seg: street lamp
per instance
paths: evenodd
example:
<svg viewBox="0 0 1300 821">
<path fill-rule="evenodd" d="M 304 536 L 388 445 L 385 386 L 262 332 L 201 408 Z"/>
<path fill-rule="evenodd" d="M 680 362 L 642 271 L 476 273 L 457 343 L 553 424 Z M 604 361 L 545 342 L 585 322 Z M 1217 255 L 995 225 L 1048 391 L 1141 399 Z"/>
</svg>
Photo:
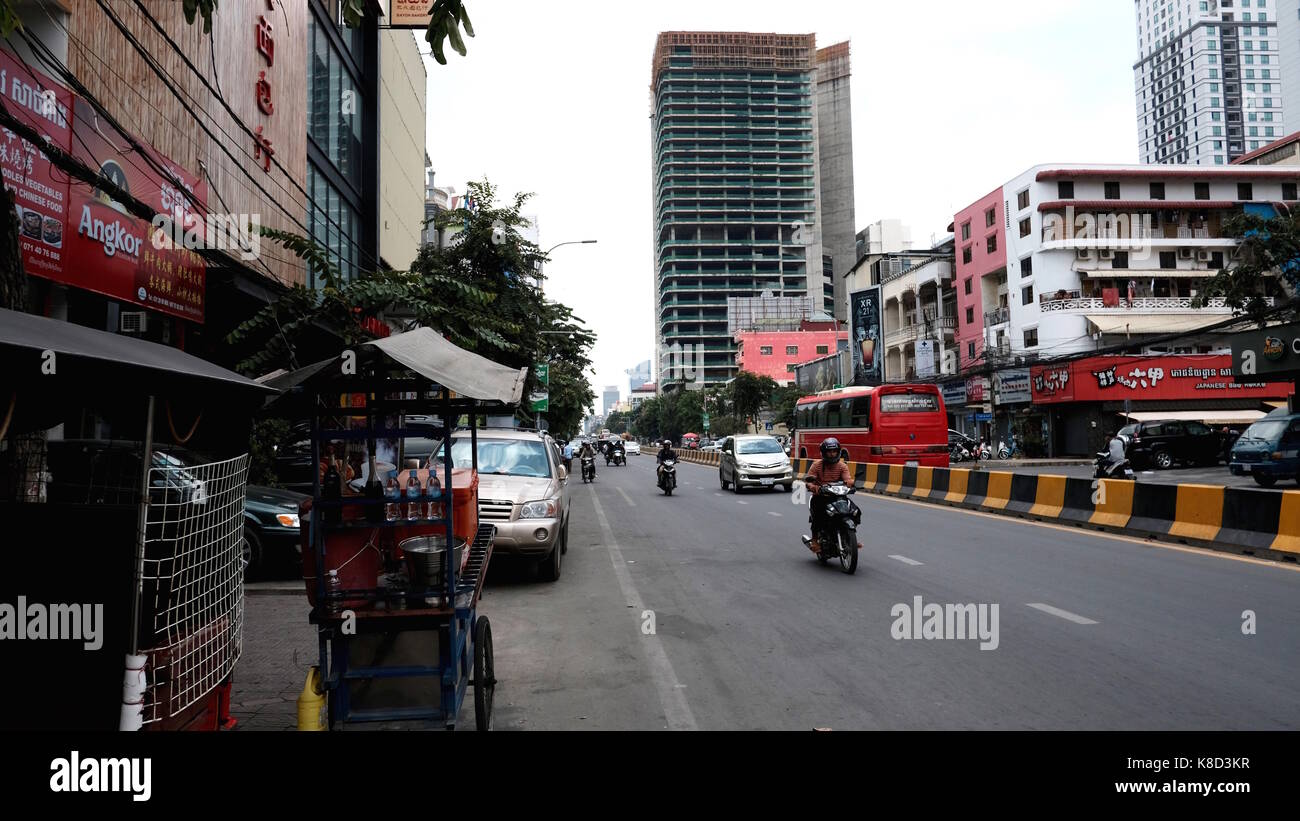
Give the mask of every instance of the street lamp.
<svg viewBox="0 0 1300 821">
<path fill-rule="evenodd" d="M 595 244 L 599 241 L 595 239 L 588 239 L 590 240 L 572 241 L 568 241 L 559 243 L 553 246 L 545 252 L 544 257 L 549 257 L 550 253 L 556 249 L 565 245 L 580 244 Z M 539 290 L 544 291 L 544 284 L 539 272 Z"/>
</svg>

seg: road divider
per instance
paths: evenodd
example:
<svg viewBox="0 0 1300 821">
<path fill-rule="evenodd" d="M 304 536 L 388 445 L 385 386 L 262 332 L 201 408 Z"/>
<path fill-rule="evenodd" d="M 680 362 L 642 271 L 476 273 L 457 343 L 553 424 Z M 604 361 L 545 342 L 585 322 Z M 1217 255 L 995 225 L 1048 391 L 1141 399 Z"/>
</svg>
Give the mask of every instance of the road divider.
<svg viewBox="0 0 1300 821">
<path fill-rule="evenodd" d="M 1024 474 L 1005 471 L 910 466 L 875 463 L 850 463 L 858 488 L 868 492 L 1043 521 L 1059 523 L 1289 561 L 1300 560 L 1300 491 L 1276 491 L 1194 484 L 1175 485 L 1106 479 L 1097 480 L 1046 474 Z M 793 459 L 797 479 L 807 474 L 815 460 Z"/>
</svg>

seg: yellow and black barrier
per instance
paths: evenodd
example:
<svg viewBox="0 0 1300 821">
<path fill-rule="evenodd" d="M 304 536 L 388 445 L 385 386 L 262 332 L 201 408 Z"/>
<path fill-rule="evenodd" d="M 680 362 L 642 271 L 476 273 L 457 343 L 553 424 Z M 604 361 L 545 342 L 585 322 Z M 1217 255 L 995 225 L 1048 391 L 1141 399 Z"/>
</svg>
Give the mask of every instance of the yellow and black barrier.
<svg viewBox="0 0 1300 821">
<path fill-rule="evenodd" d="M 1300 556 L 1300 491 L 1278 491 L 1193 484 L 1178 485 L 954 468 L 915 467 L 893 464 L 849 462 L 858 487 L 868 492 L 1053 522 L 1296 561 Z M 805 477 L 815 460 L 794 459 L 796 477 Z"/>
</svg>

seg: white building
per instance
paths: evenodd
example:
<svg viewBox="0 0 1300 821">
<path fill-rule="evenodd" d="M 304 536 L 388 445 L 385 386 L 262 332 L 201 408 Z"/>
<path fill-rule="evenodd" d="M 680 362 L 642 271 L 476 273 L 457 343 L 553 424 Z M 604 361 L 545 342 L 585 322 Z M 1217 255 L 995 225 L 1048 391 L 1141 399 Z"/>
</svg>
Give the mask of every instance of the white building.
<svg viewBox="0 0 1300 821">
<path fill-rule="evenodd" d="M 1136 338 L 1196 329 L 1230 317 L 1233 311 L 1218 297 L 1199 310 L 1190 306 L 1208 278 L 1231 262 L 1237 241 L 1223 234 L 1224 219 L 1245 209 L 1270 215 L 1279 202 L 1295 209 L 1300 171 L 1293 167 L 1239 165 L 1226 167 L 1083 165 L 1040 165 L 1029 169 L 956 215 L 958 235 L 956 256 L 957 332 L 962 368 L 991 364 L 1024 364 L 1037 358 L 1089 351 Z M 1221 346 L 1206 338 L 1169 347 L 1151 347 L 1144 352 L 1207 352 Z M 966 241 L 972 223 L 991 228 Z M 1274 297 L 1284 296 L 1278 285 L 1270 282 Z"/>
<path fill-rule="evenodd" d="M 1295 29 L 1298 0 L 1135 0 L 1138 58 L 1134 66 L 1139 154 L 1142 163 L 1221 165 L 1288 133 L 1284 117 L 1284 61 L 1295 60 L 1300 41 L 1296 31 L 1288 40 L 1279 29 L 1279 19 L 1286 18 L 1286 26 Z"/>
</svg>

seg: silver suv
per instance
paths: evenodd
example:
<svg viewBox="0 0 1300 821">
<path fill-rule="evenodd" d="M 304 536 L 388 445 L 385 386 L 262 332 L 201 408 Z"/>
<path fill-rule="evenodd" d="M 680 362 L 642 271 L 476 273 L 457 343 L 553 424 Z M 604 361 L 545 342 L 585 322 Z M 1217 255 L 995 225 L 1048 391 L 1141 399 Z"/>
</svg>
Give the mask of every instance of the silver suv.
<svg viewBox="0 0 1300 821">
<path fill-rule="evenodd" d="M 789 458 L 781 444 L 775 437 L 768 435 L 740 435 L 725 438 L 720 447 L 719 475 L 721 488 L 725 491 L 729 485 L 737 492 L 746 487 L 768 487 L 783 486 L 789 493 L 794 483 L 793 469 Z"/>
<path fill-rule="evenodd" d="M 497 526 L 495 551 L 538 560 L 542 577 L 549 581 L 559 580 L 563 553 L 567 553 L 569 505 L 565 491 L 567 475 L 558 446 L 549 434 L 529 430 L 502 428 L 478 430 L 477 438 L 479 487 L 478 492 L 479 521 Z M 452 458 L 456 468 L 471 468 L 472 463 L 470 431 L 454 432 L 452 442 Z"/>
</svg>

